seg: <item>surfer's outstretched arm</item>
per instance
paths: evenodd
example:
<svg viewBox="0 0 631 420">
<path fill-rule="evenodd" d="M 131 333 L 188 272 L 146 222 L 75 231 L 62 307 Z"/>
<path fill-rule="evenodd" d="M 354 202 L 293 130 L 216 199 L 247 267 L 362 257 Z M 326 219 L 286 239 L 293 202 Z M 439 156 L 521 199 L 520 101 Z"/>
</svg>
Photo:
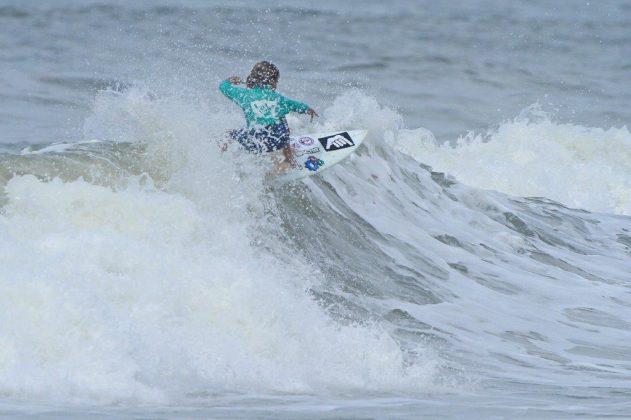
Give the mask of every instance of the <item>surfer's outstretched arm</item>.
<svg viewBox="0 0 631 420">
<path fill-rule="evenodd" d="M 239 87 L 234 85 L 242 83 L 240 77 L 236 76 L 232 76 L 227 79 L 222 81 L 219 86 L 220 91 L 227 97 L 235 102 L 240 103 L 243 99 L 247 92 L 246 88 Z"/>
<path fill-rule="evenodd" d="M 286 97 L 282 96 L 281 107 L 287 112 L 295 112 L 304 114 L 308 114 L 311 118 L 312 122 L 313 118 L 318 116 L 315 110 L 314 110 L 306 104 L 302 102 L 290 99 Z"/>
</svg>

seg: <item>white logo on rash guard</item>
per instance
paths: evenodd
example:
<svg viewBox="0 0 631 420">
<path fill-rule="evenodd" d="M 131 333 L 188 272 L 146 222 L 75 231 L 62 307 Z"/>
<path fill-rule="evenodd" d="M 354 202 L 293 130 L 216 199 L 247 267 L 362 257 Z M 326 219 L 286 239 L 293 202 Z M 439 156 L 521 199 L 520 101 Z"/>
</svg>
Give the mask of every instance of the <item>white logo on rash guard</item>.
<svg viewBox="0 0 631 420">
<path fill-rule="evenodd" d="M 277 118 L 277 109 L 278 105 L 277 101 L 261 100 L 251 102 L 251 105 L 253 112 L 257 118 Z"/>
</svg>

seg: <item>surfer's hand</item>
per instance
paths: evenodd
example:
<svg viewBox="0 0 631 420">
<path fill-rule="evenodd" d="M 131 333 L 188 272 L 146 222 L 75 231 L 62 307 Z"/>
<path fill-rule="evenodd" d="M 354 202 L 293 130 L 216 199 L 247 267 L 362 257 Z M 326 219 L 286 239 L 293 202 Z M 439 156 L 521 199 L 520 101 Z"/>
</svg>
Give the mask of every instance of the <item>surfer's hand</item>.
<svg viewBox="0 0 631 420">
<path fill-rule="evenodd" d="M 311 117 L 310 120 L 312 122 L 314 117 L 318 117 L 319 116 L 316 112 L 316 111 L 311 108 L 309 108 L 306 113 Z"/>
<path fill-rule="evenodd" d="M 233 84 L 239 84 L 243 83 L 242 79 L 238 76 L 232 76 L 228 78 L 228 81 Z"/>
</svg>

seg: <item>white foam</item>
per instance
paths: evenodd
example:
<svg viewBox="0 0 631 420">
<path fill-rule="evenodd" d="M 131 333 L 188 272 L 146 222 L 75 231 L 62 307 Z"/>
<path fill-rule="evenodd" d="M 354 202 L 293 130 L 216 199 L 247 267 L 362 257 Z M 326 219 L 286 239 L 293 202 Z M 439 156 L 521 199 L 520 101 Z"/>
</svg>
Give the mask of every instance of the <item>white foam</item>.
<svg viewBox="0 0 631 420">
<path fill-rule="evenodd" d="M 400 149 L 437 170 L 451 174 L 464 183 L 481 188 L 497 190 L 516 196 L 533 196 L 544 197 L 563 203 L 567 206 L 595 211 L 631 215 L 631 134 L 626 127 L 604 129 L 557 123 L 541 113 L 529 112 L 523 117 L 501 124 L 497 129 L 485 134 L 470 134 L 458 140 L 457 145 L 438 144 L 431 133 L 423 129 L 399 131 L 398 142 Z"/>
<path fill-rule="evenodd" d="M 5 187 L 7 203 L 0 217 L 0 392 L 11 398 L 105 402 L 126 401 L 173 401 L 197 393 L 253 392 L 328 393 L 377 390 L 415 392 L 429 385 L 436 371 L 436 358 L 428 358 L 410 366 L 398 344 L 378 326 L 341 326 L 332 321 L 305 290 L 322 277 L 317 269 L 273 237 L 280 232 L 277 219 L 269 211 L 274 205 L 261 186 L 264 169 L 252 165 L 249 158 L 233 160 L 221 154 L 211 136 L 218 136 L 232 120 L 217 123 L 222 117 L 178 101 L 153 101 L 131 93 L 132 97 L 107 96 L 99 99 L 105 110 L 89 119 L 91 137 L 112 124 L 108 115 L 120 116 L 112 107 L 134 114 L 128 131 L 117 132 L 126 142 L 136 135 L 148 143 L 147 162 L 138 162 L 162 176 L 157 188 L 146 177 L 132 178 L 112 189 L 80 180 L 43 182 L 30 175 L 13 177 Z"/>
</svg>

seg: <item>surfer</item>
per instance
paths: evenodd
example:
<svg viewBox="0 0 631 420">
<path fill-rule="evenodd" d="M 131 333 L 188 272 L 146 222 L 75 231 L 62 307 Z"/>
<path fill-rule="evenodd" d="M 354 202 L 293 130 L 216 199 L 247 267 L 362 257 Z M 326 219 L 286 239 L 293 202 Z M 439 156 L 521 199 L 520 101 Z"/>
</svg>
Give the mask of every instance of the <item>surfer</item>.
<svg viewBox="0 0 631 420">
<path fill-rule="evenodd" d="M 244 113 L 246 120 L 246 127 L 230 131 L 229 136 L 240 144 L 248 151 L 254 153 L 265 153 L 280 150 L 289 164 L 294 165 L 293 153 L 289 143 L 290 138 L 289 128 L 285 117 L 288 113 L 293 112 L 308 114 L 312 121 L 318 114 L 306 104 L 288 98 L 276 92 L 279 76 L 279 70 L 275 65 L 267 61 L 261 61 L 255 64 L 245 82 L 246 87 L 235 86 L 244 83 L 239 76 L 232 76 L 220 83 L 219 88 L 224 95 L 240 106 Z"/>
</svg>

